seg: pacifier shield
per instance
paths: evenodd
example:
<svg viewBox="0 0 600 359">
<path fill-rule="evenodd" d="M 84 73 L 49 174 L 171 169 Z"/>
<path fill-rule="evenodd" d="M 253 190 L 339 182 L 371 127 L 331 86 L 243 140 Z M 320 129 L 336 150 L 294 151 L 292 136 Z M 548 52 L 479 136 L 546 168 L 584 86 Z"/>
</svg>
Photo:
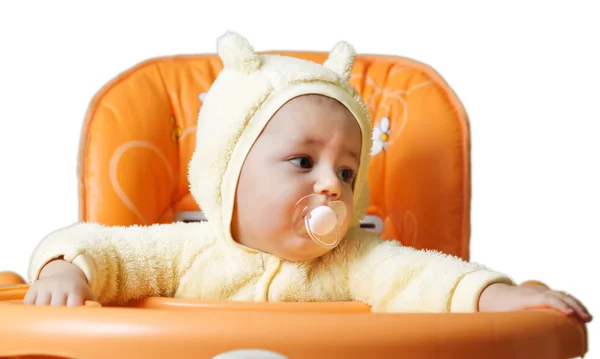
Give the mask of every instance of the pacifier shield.
<svg viewBox="0 0 600 359">
<path fill-rule="evenodd" d="M 327 248 L 335 247 L 340 242 L 340 229 L 345 220 L 346 212 L 346 205 L 341 201 L 329 201 L 323 196 L 313 194 L 305 197 L 298 201 L 294 209 L 293 222 L 293 227 L 300 236 L 309 237 L 316 243 L 321 246 Z"/>
</svg>

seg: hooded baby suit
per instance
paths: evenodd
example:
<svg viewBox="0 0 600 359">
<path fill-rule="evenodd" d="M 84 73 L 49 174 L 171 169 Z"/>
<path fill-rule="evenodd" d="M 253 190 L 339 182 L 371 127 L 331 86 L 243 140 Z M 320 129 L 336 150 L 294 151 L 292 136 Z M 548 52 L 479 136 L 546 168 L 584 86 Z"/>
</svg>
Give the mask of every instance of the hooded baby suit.
<svg viewBox="0 0 600 359">
<path fill-rule="evenodd" d="M 55 231 L 42 240 L 32 255 L 28 280 L 33 283 L 46 263 L 60 256 L 82 269 L 97 300 L 102 304 L 121 303 L 147 296 L 169 296 L 207 300 L 262 301 L 361 301 L 371 305 L 374 312 L 410 311 L 433 312 L 477 312 L 479 295 L 486 286 L 494 282 L 515 283 L 504 275 L 438 252 L 414 250 L 395 241 L 385 241 L 370 232 L 360 229 L 359 221 L 364 214 L 368 199 L 366 174 L 371 146 L 372 129 L 369 114 L 360 97 L 348 83 L 355 56 L 353 47 L 343 41 L 335 46 L 324 65 L 289 57 L 257 54 L 247 40 L 235 33 L 227 33 L 218 40 L 218 53 L 224 65 L 203 103 L 198 119 L 197 146 L 189 165 L 190 190 L 209 222 L 160 224 L 148 226 L 109 227 L 93 223 L 80 223 Z M 362 132 L 362 150 L 354 190 L 354 214 L 349 231 L 336 248 L 322 257 L 306 262 L 292 262 L 241 245 L 233 240 L 230 229 L 237 181 L 244 161 L 254 142 L 273 114 L 290 99 L 303 94 L 320 94 L 334 98 L 347 107 L 356 119 Z"/>
</svg>

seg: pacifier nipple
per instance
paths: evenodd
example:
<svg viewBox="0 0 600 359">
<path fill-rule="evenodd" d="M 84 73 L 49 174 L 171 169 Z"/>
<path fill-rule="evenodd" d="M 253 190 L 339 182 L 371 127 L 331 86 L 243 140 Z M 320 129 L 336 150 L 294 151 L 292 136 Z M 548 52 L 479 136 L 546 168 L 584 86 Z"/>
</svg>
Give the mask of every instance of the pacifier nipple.
<svg viewBox="0 0 600 359">
<path fill-rule="evenodd" d="M 340 229 L 344 221 L 346 214 L 346 205 L 341 201 L 329 201 L 323 196 L 313 194 L 305 197 L 298 201 L 294 209 L 293 220 L 293 227 L 300 236 L 307 237 L 311 239 L 320 246 L 327 248 L 333 248 L 338 244 L 341 238 Z"/>
<path fill-rule="evenodd" d="M 330 207 L 326 206 L 321 206 L 312 210 L 307 217 L 308 217 L 308 222 L 311 230 L 314 234 L 322 236 L 328 234 L 333 230 L 337 223 L 337 216 L 335 212 Z"/>
</svg>

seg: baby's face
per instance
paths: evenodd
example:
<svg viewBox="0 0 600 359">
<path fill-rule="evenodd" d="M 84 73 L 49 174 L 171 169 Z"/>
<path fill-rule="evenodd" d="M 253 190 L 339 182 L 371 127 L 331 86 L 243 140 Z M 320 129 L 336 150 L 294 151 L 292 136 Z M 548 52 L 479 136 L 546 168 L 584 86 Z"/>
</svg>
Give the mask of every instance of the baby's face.
<svg viewBox="0 0 600 359">
<path fill-rule="evenodd" d="M 287 260 L 297 261 L 314 259 L 332 250 L 320 247 L 310 239 L 297 235 L 292 226 L 292 218 L 295 204 L 302 198 L 311 194 L 320 194 L 345 203 L 347 212 L 340 235 L 345 237 L 349 222 L 353 216 L 353 181 L 358 170 L 361 146 L 361 133 L 358 123 L 347 109 L 335 100 L 320 95 L 306 95 L 294 99 L 282 106 L 269 122 L 251 149 L 242 168 L 238 184 L 232 223 L 232 233 L 235 240 L 245 246 L 276 255 Z"/>
</svg>

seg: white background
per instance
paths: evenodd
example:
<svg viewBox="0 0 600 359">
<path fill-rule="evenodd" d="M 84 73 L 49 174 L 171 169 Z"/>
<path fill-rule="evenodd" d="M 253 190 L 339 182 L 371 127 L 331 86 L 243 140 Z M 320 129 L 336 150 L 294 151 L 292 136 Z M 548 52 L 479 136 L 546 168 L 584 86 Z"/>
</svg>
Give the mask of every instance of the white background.
<svg viewBox="0 0 600 359">
<path fill-rule="evenodd" d="M 98 89 L 118 73 L 150 57 L 177 54 L 215 52 L 215 39 L 226 30 L 234 30 L 247 37 L 257 50 L 283 49 L 328 51 L 341 38 L 353 43 L 358 52 L 407 56 L 432 65 L 450 84 L 464 103 L 471 120 L 473 180 L 472 221 L 472 259 L 513 276 L 518 282 L 534 278 L 577 295 L 596 316 L 600 308 L 596 274 L 600 273 L 600 259 L 595 251 L 600 239 L 600 159 L 600 64 L 598 6 L 591 1 L 539 1 L 467 2 L 395 1 L 393 6 L 376 0 L 355 2 L 297 1 L 272 6 L 256 0 L 237 4 L 230 2 L 161 3 L 59 2 L 0 2 L 0 205 L 0 270 L 13 270 L 25 276 L 29 255 L 43 235 L 77 220 L 76 160 L 81 123 L 90 99 Z M 594 322 L 590 325 L 590 359 L 600 355 Z"/>
</svg>

